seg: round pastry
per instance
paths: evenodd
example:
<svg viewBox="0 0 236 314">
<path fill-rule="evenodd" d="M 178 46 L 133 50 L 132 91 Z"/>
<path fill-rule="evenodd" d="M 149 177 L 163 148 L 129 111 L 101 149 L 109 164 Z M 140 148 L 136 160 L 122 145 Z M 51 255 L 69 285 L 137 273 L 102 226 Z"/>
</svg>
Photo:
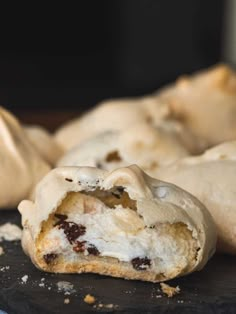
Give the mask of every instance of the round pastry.
<svg viewBox="0 0 236 314">
<path fill-rule="evenodd" d="M 84 142 L 68 151 L 59 161 L 57 165 L 60 166 L 89 166 L 96 167 L 107 170 L 113 170 L 117 168 L 127 166 L 131 164 L 136 164 L 149 174 L 155 176 L 155 173 L 159 167 L 167 165 L 189 154 L 181 142 L 178 136 L 170 130 L 160 127 L 155 127 L 151 126 L 146 123 L 135 125 L 124 130 L 103 133 Z"/>
<path fill-rule="evenodd" d="M 191 157 L 185 158 L 168 167 L 157 170 L 157 177 L 161 179 L 175 184 L 196 196 L 210 211 L 217 227 L 218 235 L 218 243 L 217 247 L 218 251 L 236 255 L 236 177 L 235 173 L 236 165 L 236 141 L 231 142 L 225 143 L 208 150 L 202 155 L 198 157 Z"/>
<path fill-rule="evenodd" d="M 0 208 L 13 208 L 17 206 L 22 199 L 28 197 L 37 182 L 50 170 L 50 166 L 39 156 L 28 139 L 26 134 L 18 122 L 9 112 L 2 108 L 0 108 Z"/>
<path fill-rule="evenodd" d="M 30 125 L 26 126 L 25 125 L 25 130 L 29 139 L 35 148 L 38 152 L 43 158 L 45 160 L 51 165 L 54 166 L 60 157 L 63 155 L 64 151 L 61 146 L 57 143 L 49 132 L 45 129 L 39 126 L 35 126 Z"/>
<path fill-rule="evenodd" d="M 155 282 L 167 280 L 179 276 L 184 275 L 202 268 L 215 251 L 216 235 L 215 226 L 207 209 L 195 198 L 186 192 L 175 186 L 149 177 L 136 166 L 131 166 L 110 172 L 90 167 L 63 167 L 54 169 L 38 184 L 34 201 L 23 200 L 18 207 L 22 217 L 23 231 L 22 246 L 33 262 L 38 268 L 44 271 L 59 273 L 95 273 L 130 279 L 137 279 Z"/>
<path fill-rule="evenodd" d="M 75 146 L 83 141 L 106 131 L 115 131 L 124 129 L 134 124 L 145 122 L 147 122 L 154 125 L 164 117 L 168 115 L 169 111 L 168 106 L 159 103 L 155 98 L 142 97 L 144 98 L 111 100 L 101 103 L 92 110 L 62 126 L 55 134 L 55 138 L 59 144 L 67 150 Z"/>
<path fill-rule="evenodd" d="M 225 141 L 234 140 L 236 137 L 236 76 L 235 72 L 225 65 L 217 65 L 210 69 L 205 70 L 190 76 L 180 77 L 175 84 L 171 85 L 160 90 L 157 93 L 158 98 L 168 104 L 173 115 L 185 125 L 190 130 L 197 136 L 205 141 L 205 146 L 212 146 Z"/>
</svg>

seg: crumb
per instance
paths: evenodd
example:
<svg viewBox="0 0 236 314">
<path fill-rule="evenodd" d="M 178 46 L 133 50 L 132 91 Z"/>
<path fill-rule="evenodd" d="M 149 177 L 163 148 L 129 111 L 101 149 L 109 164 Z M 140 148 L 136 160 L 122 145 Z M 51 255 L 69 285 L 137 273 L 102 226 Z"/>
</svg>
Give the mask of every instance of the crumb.
<svg viewBox="0 0 236 314">
<path fill-rule="evenodd" d="M 96 300 L 95 297 L 89 294 L 87 294 L 84 299 L 84 302 L 88 304 L 94 304 Z"/>
<path fill-rule="evenodd" d="M 171 287 L 171 286 L 165 283 L 160 283 L 161 288 L 163 293 L 167 295 L 169 298 L 172 297 L 177 294 L 180 293 L 180 289 L 179 286 L 175 287 Z"/>
<path fill-rule="evenodd" d="M 26 284 L 26 283 L 28 279 L 28 275 L 24 275 L 21 279 L 22 283 L 25 284 Z"/>
<path fill-rule="evenodd" d="M 39 282 L 39 287 L 45 287 L 45 285 L 42 281 L 40 284 Z"/>
<path fill-rule="evenodd" d="M 117 309 L 118 307 L 118 305 L 112 304 L 106 304 L 100 303 L 96 306 L 93 307 L 97 308 L 101 308 L 100 309 L 104 308 L 109 309 Z"/>
<path fill-rule="evenodd" d="M 106 307 L 104 308 L 111 309 L 118 307 L 117 306 L 113 304 L 106 304 L 102 306 Z"/>
<path fill-rule="evenodd" d="M 156 298 L 162 298 L 162 295 L 156 295 Z"/>
<path fill-rule="evenodd" d="M 20 240 L 22 235 L 22 230 L 16 225 L 10 223 L 6 223 L 0 226 L 0 243 L 3 240 L 9 241 L 13 241 Z"/>
<path fill-rule="evenodd" d="M 2 247 L 0 245 L 0 256 L 4 254 L 4 251 Z"/>
<path fill-rule="evenodd" d="M 66 295 L 70 295 L 72 293 L 76 291 L 72 288 L 74 288 L 74 285 L 69 282 L 65 281 L 59 281 L 58 283 L 57 281 L 57 286 L 59 291 L 63 291 L 65 294 Z"/>
<path fill-rule="evenodd" d="M 64 300 L 64 304 L 69 304 L 70 303 L 70 299 L 69 298 L 65 298 Z"/>
<path fill-rule="evenodd" d="M 0 268 L 1 273 L 2 272 L 6 272 L 5 271 L 10 269 L 10 266 L 5 266 L 4 268 L 4 266 Z"/>
</svg>

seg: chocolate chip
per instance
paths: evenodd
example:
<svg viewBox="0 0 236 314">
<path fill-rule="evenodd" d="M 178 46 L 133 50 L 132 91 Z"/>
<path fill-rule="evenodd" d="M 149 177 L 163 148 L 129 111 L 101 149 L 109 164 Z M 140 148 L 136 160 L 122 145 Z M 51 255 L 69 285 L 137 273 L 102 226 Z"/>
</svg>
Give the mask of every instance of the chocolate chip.
<svg viewBox="0 0 236 314">
<path fill-rule="evenodd" d="M 69 182 L 73 182 L 73 180 L 69 178 L 65 178 L 65 180 Z"/>
<path fill-rule="evenodd" d="M 97 256 L 101 254 L 100 253 L 98 249 L 92 244 L 90 244 L 88 248 L 87 249 L 87 250 L 89 254 Z"/>
<path fill-rule="evenodd" d="M 150 229 L 154 229 L 155 227 L 155 225 L 150 225 L 149 227 Z"/>
<path fill-rule="evenodd" d="M 150 259 L 146 257 L 142 258 L 137 257 L 137 258 L 132 259 L 131 263 L 132 263 L 133 268 L 139 271 L 141 270 L 145 270 L 149 268 L 150 268 L 151 264 L 151 260 Z"/>
<path fill-rule="evenodd" d="M 49 254 L 43 255 L 44 261 L 45 259 L 46 264 L 49 264 L 56 259 L 58 255 L 53 253 Z"/>
<path fill-rule="evenodd" d="M 118 162 L 122 160 L 122 158 L 120 156 L 118 151 L 113 151 L 109 153 L 108 153 L 105 159 L 106 162 Z"/>
<path fill-rule="evenodd" d="M 63 220 L 58 223 L 59 229 L 63 229 L 64 232 L 67 238 L 71 245 L 78 237 L 79 237 L 85 234 L 86 230 L 86 227 L 82 225 L 74 223 L 75 222 L 70 222 Z"/>
<path fill-rule="evenodd" d="M 76 244 L 73 248 L 74 251 L 78 253 L 80 252 L 84 252 L 86 248 L 85 247 L 86 241 L 76 241 Z"/>
</svg>

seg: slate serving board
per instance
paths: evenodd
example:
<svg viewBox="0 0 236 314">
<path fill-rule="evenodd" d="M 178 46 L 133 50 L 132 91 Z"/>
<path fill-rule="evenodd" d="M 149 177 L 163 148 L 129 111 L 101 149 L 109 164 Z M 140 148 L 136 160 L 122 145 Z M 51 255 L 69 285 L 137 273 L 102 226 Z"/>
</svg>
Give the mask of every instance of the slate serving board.
<svg viewBox="0 0 236 314">
<path fill-rule="evenodd" d="M 0 244 L 5 249 L 5 254 L 0 257 L 0 310 L 10 313 L 71 313 L 100 312 L 133 313 L 225 313 L 236 313 L 236 257 L 225 256 L 223 255 L 214 256 L 205 268 L 201 271 L 182 278 L 175 279 L 168 283 L 174 286 L 178 285 L 181 289 L 181 293 L 173 298 L 168 298 L 161 293 L 159 284 L 146 283 L 135 281 L 129 281 L 90 274 L 78 275 L 64 275 L 43 273 L 35 268 L 30 261 L 27 256 L 23 253 L 19 242 L 5 242 Z M 0 224 L 7 222 L 11 222 L 20 225 L 20 215 L 15 211 L 2 211 L 0 214 Z M 69 295 L 65 295 L 63 291 L 58 291 L 57 282 L 68 281 L 74 285 L 74 291 Z M 96 308 L 87 304 L 83 300 L 84 296 L 89 293 L 97 298 L 96 307 L 100 302 L 105 306 Z M 23 283 L 22 278 L 24 275 L 28 275 L 27 283 Z M 64 304 L 64 298 L 70 298 L 70 304 Z M 114 304 L 113 308 L 106 307 L 107 304 Z"/>
</svg>

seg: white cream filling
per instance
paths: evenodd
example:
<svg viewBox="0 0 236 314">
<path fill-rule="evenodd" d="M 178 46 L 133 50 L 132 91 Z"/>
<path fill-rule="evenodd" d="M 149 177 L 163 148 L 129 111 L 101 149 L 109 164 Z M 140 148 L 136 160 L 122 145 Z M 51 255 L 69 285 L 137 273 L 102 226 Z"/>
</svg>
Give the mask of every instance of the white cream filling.
<svg viewBox="0 0 236 314">
<path fill-rule="evenodd" d="M 136 211 L 127 208 L 123 208 L 119 205 L 114 209 L 109 208 L 104 205 L 103 209 L 98 212 L 88 213 L 69 213 L 67 221 L 71 221 L 85 226 L 86 230 L 85 234 L 79 237 L 77 241 L 86 241 L 88 246 L 93 245 L 100 251 L 100 256 L 117 258 L 119 260 L 125 262 L 130 262 L 135 258 L 141 258 L 148 257 L 151 261 L 151 269 L 160 272 L 164 272 L 173 267 L 179 267 L 184 268 L 188 263 L 188 253 L 193 244 L 193 241 L 189 241 L 182 236 L 177 237 L 168 232 L 169 225 L 160 225 L 153 229 L 145 226 L 143 220 L 139 216 Z M 48 254 L 52 252 L 59 254 L 63 253 L 70 261 L 77 261 L 78 253 L 74 252 L 71 246 L 62 229 L 55 227 L 49 231 L 44 240 L 44 254 Z"/>
</svg>

